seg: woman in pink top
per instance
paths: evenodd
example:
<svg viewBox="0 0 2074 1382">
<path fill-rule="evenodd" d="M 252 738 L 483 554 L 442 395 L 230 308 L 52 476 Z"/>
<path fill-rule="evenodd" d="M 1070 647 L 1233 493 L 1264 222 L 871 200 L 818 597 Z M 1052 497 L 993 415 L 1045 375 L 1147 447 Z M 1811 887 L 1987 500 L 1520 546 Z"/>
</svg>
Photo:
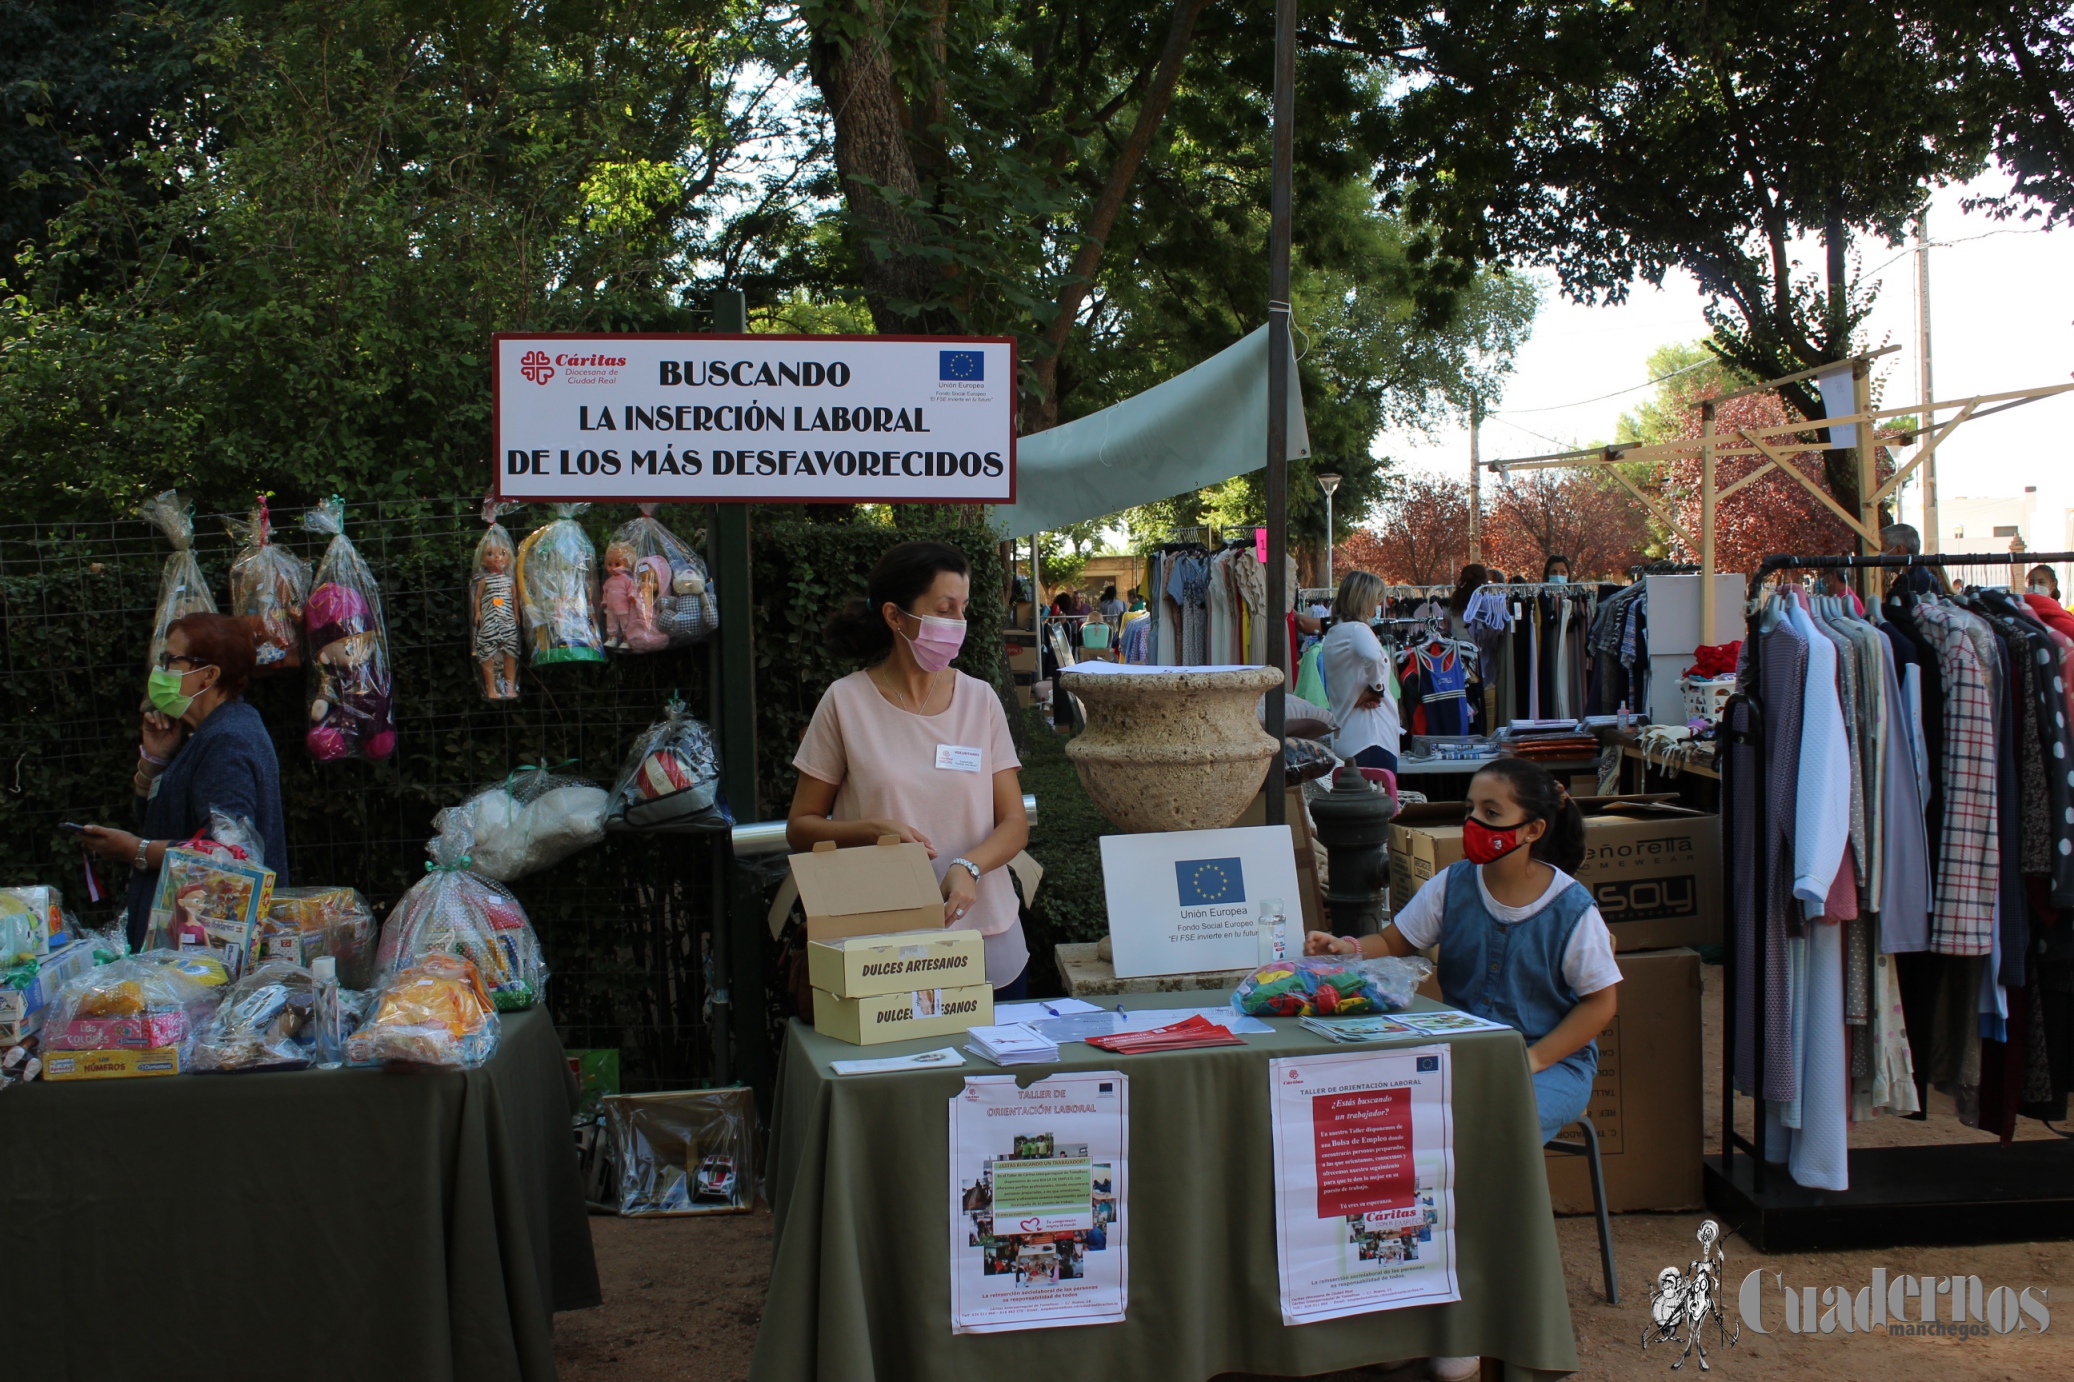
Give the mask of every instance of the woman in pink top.
<svg viewBox="0 0 2074 1382">
<path fill-rule="evenodd" d="M 870 845 L 887 833 L 927 848 L 945 897 L 944 925 L 977 931 L 984 937 L 988 978 L 1001 998 L 1023 997 L 1028 953 L 1006 864 L 1027 844 L 1028 826 L 1019 780 L 1019 762 L 1000 703 L 988 684 L 949 668 L 964 640 L 970 569 L 962 553 L 947 544 L 922 541 L 899 544 L 883 555 L 868 579 L 869 599 L 855 600 L 827 626 L 827 642 L 840 655 L 870 660 L 869 667 L 838 680 L 825 691 L 793 761 L 800 774 L 788 821 L 788 843 L 803 852 L 824 839 L 845 847 Z"/>
</svg>

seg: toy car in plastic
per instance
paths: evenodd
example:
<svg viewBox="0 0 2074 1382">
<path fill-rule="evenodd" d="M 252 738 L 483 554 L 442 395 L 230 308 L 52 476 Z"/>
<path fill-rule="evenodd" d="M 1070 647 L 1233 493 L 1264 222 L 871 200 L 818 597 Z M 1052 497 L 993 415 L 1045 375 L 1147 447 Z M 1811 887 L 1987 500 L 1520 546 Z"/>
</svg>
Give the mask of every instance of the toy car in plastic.
<svg viewBox="0 0 2074 1382">
<path fill-rule="evenodd" d="M 731 1156 L 714 1155 L 703 1158 L 697 1170 L 695 1198 L 704 1199 L 733 1200 L 738 1176 Z"/>
</svg>

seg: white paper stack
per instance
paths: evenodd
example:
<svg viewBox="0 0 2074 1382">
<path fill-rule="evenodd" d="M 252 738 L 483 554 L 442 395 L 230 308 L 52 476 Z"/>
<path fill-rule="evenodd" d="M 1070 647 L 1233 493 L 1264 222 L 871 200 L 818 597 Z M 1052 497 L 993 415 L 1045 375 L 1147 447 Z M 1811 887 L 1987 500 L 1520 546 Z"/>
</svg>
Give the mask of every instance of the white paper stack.
<svg viewBox="0 0 2074 1382">
<path fill-rule="evenodd" d="M 1058 1061 L 1059 1049 L 1058 1044 L 1029 1024 L 1014 1023 L 1005 1025 L 975 1026 L 967 1031 L 971 1040 L 965 1049 L 1000 1066 Z"/>
</svg>

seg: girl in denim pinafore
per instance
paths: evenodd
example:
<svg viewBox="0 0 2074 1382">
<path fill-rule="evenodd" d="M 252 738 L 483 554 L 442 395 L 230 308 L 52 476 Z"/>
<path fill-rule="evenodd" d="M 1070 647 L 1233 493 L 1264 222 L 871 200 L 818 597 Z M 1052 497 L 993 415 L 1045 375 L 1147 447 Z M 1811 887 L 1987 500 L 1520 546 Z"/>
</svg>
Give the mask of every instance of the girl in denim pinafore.
<svg viewBox="0 0 2074 1382">
<path fill-rule="evenodd" d="M 1595 1040 L 1617 1011 L 1616 988 L 1620 978 L 1609 933 L 1589 891 L 1569 874 L 1583 861 L 1582 815 L 1547 770 L 1521 759 L 1499 759 L 1472 778 L 1464 835 L 1465 857 L 1422 887 L 1383 933 L 1360 940 L 1312 932 L 1306 952 L 1403 956 L 1438 945 L 1438 975 L 1443 998 L 1458 1008 L 1517 1029 L 1524 1035 L 1544 1142 L 1584 1112 L 1599 1059 Z"/>
</svg>

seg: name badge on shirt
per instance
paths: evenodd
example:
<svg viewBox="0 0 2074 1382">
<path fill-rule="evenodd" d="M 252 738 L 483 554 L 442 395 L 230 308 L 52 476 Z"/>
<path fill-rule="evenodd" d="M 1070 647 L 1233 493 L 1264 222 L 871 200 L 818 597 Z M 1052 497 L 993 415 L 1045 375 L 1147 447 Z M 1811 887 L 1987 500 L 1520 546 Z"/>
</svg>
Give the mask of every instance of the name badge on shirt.
<svg viewBox="0 0 2074 1382">
<path fill-rule="evenodd" d="M 982 772 L 982 754 L 980 748 L 945 744 L 939 744 L 936 749 L 935 768 L 943 770 L 977 773 Z"/>
</svg>

